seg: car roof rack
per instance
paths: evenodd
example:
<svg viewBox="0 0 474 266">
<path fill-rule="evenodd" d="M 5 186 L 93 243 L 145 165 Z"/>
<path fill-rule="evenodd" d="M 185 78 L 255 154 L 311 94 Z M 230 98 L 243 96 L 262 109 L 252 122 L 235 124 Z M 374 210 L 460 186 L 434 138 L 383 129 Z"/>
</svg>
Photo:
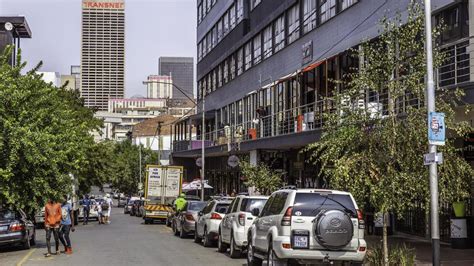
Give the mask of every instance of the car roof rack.
<svg viewBox="0 0 474 266">
<path fill-rule="evenodd" d="M 282 187 L 279 189 L 286 189 L 297 190 L 297 187 L 294 185 L 289 185 L 287 186 Z"/>
</svg>

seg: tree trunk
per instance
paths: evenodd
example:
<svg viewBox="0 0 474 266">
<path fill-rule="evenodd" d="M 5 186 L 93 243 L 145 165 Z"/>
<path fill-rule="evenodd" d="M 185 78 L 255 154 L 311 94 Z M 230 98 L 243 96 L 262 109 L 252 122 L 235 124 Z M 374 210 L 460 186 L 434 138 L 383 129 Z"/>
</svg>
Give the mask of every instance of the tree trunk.
<svg viewBox="0 0 474 266">
<path fill-rule="evenodd" d="M 383 215 L 383 261 L 384 259 L 383 265 L 385 266 L 389 266 L 389 262 L 388 257 L 389 253 L 388 248 L 388 241 L 387 226 L 388 216 L 388 212 L 384 212 Z"/>
</svg>

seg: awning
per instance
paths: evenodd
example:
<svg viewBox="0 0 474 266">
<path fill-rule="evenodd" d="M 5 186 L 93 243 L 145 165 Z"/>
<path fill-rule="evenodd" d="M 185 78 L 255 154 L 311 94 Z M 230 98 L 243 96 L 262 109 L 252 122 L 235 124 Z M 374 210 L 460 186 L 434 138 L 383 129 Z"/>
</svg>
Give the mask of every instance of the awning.
<svg viewBox="0 0 474 266">
<path fill-rule="evenodd" d="M 276 83 L 279 83 L 285 81 L 294 77 L 299 73 L 299 70 L 298 70 L 294 72 L 282 77 L 279 79 L 278 80 Z"/>
<path fill-rule="evenodd" d="M 319 61 L 311 64 L 305 67 L 302 71 L 305 72 L 312 70 L 324 63 L 325 63 L 327 59 L 326 58 L 324 59 Z"/>
</svg>

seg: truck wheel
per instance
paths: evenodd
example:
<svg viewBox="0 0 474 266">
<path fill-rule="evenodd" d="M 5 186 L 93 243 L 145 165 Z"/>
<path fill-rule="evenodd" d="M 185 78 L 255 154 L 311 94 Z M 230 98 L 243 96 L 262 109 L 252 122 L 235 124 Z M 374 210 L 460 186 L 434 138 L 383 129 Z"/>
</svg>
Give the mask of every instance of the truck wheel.
<svg viewBox="0 0 474 266">
<path fill-rule="evenodd" d="M 230 246 L 230 257 L 233 258 L 239 258 L 241 255 L 241 251 L 237 249 L 237 248 L 233 235 L 233 233 L 231 233 Z"/>
</svg>

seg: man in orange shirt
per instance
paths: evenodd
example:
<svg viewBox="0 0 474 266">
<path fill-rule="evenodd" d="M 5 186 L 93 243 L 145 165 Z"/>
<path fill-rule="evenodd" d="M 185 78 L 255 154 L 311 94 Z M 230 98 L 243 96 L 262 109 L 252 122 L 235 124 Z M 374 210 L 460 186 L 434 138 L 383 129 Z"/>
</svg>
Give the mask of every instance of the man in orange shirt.
<svg viewBox="0 0 474 266">
<path fill-rule="evenodd" d="M 48 253 L 47 251 L 46 257 L 51 256 L 51 233 L 53 233 L 55 241 L 56 252 L 52 254 L 59 254 L 59 238 L 58 240 L 61 217 L 61 205 L 53 200 L 49 199 L 45 207 L 45 217 L 44 221 L 46 232 L 46 238 Z"/>
</svg>

